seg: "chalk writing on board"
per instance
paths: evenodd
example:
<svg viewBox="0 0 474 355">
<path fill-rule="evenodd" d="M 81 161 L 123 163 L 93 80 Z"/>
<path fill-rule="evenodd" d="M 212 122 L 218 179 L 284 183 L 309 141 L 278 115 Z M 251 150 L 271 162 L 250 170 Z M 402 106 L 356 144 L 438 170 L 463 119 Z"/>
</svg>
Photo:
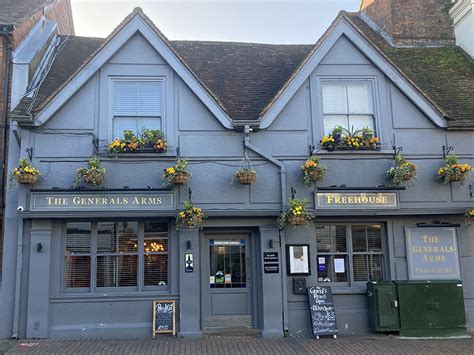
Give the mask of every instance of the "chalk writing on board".
<svg viewBox="0 0 474 355">
<path fill-rule="evenodd" d="M 158 333 L 172 333 L 174 336 L 176 332 L 175 325 L 175 300 L 158 300 L 153 302 L 153 337 Z"/>
<path fill-rule="evenodd" d="M 332 295 L 331 288 L 326 286 L 313 286 L 308 288 L 308 298 L 313 334 L 314 336 L 327 335 L 335 335 L 337 332 L 336 315 Z"/>
</svg>

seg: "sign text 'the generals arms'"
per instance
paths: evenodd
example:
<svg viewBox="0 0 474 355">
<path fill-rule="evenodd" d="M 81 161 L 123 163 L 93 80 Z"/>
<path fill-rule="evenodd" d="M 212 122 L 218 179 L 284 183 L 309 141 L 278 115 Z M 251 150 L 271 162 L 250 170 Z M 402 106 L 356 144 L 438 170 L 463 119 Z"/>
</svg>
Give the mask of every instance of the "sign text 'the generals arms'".
<svg viewBox="0 0 474 355">
<path fill-rule="evenodd" d="M 323 209 L 374 209 L 393 208 L 397 208 L 397 194 L 392 192 L 390 193 L 370 193 L 366 192 L 358 193 L 319 193 L 318 191 L 316 200 L 317 204 L 316 208 Z"/>
<path fill-rule="evenodd" d="M 100 191 L 93 193 L 89 192 L 85 193 L 77 192 L 78 193 L 50 192 L 32 192 L 31 211 L 67 211 L 71 210 L 92 211 L 117 210 L 170 210 L 174 209 L 174 197 L 172 192 L 160 192 L 151 191 L 129 192 L 115 192 Z"/>
</svg>

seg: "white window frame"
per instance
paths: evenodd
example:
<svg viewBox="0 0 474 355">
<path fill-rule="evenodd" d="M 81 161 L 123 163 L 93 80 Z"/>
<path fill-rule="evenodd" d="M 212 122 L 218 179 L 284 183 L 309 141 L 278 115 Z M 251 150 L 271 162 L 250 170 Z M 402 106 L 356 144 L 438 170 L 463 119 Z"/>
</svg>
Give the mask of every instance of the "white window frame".
<svg viewBox="0 0 474 355">
<path fill-rule="evenodd" d="M 324 124 L 324 116 L 325 116 L 323 104 L 323 84 L 328 82 L 337 83 L 360 82 L 366 81 L 371 83 L 372 91 L 373 114 L 374 118 L 374 135 L 380 138 L 382 135 L 380 131 L 381 124 L 380 123 L 379 100 L 379 89 L 377 83 L 377 78 L 374 76 L 322 76 L 318 78 L 318 85 L 319 111 L 320 123 L 319 127 L 321 133 L 318 141 L 325 135 Z"/>
<path fill-rule="evenodd" d="M 114 138 L 114 100 L 115 82 L 159 82 L 161 87 L 160 94 L 160 98 L 161 114 L 160 119 L 161 127 L 160 129 L 163 133 L 166 139 L 167 134 L 166 115 L 166 80 L 165 76 L 122 76 L 116 76 L 108 78 L 110 79 L 109 86 L 109 110 L 109 124 L 108 141 L 111 142 Z M 155 117 L 154 115 L 149 117 Z"/>
</svg>

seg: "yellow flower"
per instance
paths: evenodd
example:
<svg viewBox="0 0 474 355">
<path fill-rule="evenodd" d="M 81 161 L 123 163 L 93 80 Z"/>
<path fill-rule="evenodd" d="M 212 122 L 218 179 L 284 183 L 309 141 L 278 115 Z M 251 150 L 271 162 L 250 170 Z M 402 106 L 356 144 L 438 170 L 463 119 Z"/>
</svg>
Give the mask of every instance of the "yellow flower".
<svg viewBox="0 0 474 355">
<path fill-rule="evenodd" d="M 171 175 L 175 173 L 175 169 L 174 167 L 170 167 L 168 168 L 167 168 L 165 172 L 167 173 L 165 174 Z"/>
<path fill-rule="evenodd" d="M 185 214 L 182 210 L 179 214 L 180 217 L 183 218 L 185 217 Z"/>
</svg>

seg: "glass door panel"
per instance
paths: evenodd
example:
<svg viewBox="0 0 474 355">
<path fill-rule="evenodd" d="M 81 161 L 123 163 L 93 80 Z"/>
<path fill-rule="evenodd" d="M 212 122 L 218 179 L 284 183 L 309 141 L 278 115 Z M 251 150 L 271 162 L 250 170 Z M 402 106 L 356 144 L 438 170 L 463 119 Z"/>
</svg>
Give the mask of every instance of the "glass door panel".
<svg viewBox="0 0 474 355">
<path fill-rule="evenodd" d="M 209 255 L 210 269 L 209 282 L 210 288 L 246 288 L 246 267 L 245 263 L 246 251 L 245 239 L 231 239 L 219 240 L 209 239 Z"/>
</svg>

